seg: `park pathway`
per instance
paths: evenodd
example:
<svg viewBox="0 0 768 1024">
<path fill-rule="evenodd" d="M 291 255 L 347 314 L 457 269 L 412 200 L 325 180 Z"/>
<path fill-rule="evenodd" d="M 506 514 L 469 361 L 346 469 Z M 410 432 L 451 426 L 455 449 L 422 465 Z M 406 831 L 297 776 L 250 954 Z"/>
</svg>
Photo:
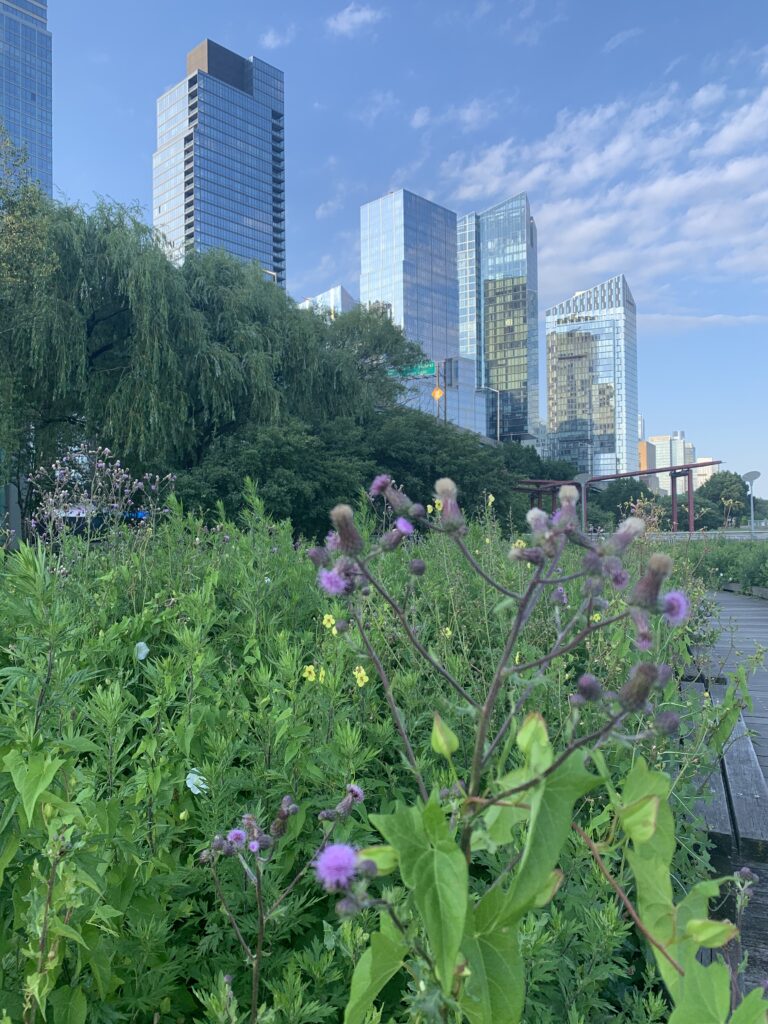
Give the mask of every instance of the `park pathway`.
<svg viewBox="0 0 768 1024">
<path fill-rule="evenodd" d="M 719 620 L 721 632 L 716 642 L 698 662 L 707 661 L 704 673 L 709 679 L 726 678 L 757 653 L 759 647 L 768 648 L 768 601 L 727 592 L 720 592 L 712 596 L 719 607 Z M 751 733 L 756 754 L 764 774 L 768 781 L 768 662 L 764 656 L 754 672 L 747 664 L 748 686 L 753 706 L 751 711 L 744 711 L 744 722 Z"/>
</svg>

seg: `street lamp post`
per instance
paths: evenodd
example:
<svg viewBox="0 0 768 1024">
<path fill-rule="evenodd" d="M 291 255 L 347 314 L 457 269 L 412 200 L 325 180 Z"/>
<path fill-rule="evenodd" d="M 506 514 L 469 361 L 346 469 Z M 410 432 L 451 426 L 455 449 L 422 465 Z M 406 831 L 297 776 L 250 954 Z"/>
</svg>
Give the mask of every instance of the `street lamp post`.
<svg viewBox="0 0 768 1024">
<path fill-rule="evenodd" d="M 750 528 L 751 538 L 755 539 L 754 505 L 754 481 L 759 478 L 761 474 L 759 471 L 751 471 L 742 475 L 742 479 L 749 485 L 750 493 Z"/>
<path fill-rule="evenodd" d="M 587 485 L 591 478 L 589 473 L 580 473 L 574 477 L 574 481 L 578 484 L 580 492 L 581 508 L 581 522 L 582 532 L 586 532 L 587 528 Z"/>
</svg>

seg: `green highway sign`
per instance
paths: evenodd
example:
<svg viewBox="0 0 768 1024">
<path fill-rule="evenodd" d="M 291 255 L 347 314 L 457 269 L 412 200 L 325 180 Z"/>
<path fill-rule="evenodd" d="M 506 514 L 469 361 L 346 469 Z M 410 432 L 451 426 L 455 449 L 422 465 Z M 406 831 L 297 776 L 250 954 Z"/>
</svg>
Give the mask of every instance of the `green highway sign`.
<svg viewBox="0 0 768 1024">
<path fill-rule="evenodd" d="M 431 361 L 418 364 L 398 370 L 392 370 L 388 371 L 390 376 L 397 376 L 410 378 L 413 377 L 425 377 L 434 376 L 436 372 L 435 361 Z"/>
</svg>

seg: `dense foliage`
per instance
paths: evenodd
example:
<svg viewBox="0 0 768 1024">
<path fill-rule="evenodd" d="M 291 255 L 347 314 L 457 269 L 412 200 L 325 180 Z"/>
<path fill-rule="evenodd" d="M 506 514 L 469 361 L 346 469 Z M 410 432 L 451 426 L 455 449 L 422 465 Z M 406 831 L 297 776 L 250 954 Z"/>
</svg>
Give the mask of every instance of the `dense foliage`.
<svg viewBox="0 0 768 1024">
<path fill-rule="evenodd" d="M 341 630 L 342 606 L 316 590 L 309 561 L 294 549 L 290 526 L 272 523 L 253 494 L 241 527 L 225 520 L 212 526 L 174 512 L 165 522 L 85 540 L 60 536 L 54 548 L 24 548 L 0 566 L 0 802 L 1 1006 L 13 1020 L 34 1020 L 37 999 L 56 1024 L 62 1021 L 239 1021 L 231 1006 L 250 1007 L 250 976 L 210 874 L 196 863 L 199 852 L 247 811 L 265 823 L 274 818 L 287 792 L 299 806 L 264 878 L 270 905 L 320 842 L 317 812 L 335 806 L 352 781 L 365 789 L 365 801 L 335 827 L 334 840 L 364 846 L 375 839 L 368 813 L 389 813 L 415 789 L 369 657 L 355 632 Z M 646 1023 L 665 1020 L 667 1001 L 610 889 L 575 836 L 562 851 L 563 886 L 548 910 L 524 917 L 520 928 L 528 974 L 527 1021 L 536 1024 L 564 1021 Z M 374 913 L 340 921 L 312 879 L 304 878 L 270 917 L 262 979 L 263 1020 L 284 1024 L 341 1019 L 352 973 L 374 924 Z M 503 646 L 506 626 L 484 584 L 444 538 L 434 535 L 385 565 L 383 580 L 401 594 L 429 649 L 473 688 L 482 686 Z M 372 602 L 369 633 L 388 668 L 416 747 L 421 771 L 437 786 L 453 782 L 429 747 L 435 710 L 465 746 L 474 726 L 443 686 L 396 639 L 395 622 Z M 567 696 L 585 665 L 618 687 L 634 659 L 631 635 L 611 627 L 552 665 L 536 701 L 556 739 L 572 728 Z M 485 570 L 517 588 L 529 571 L 507 559 L 509 541 L 491 510 L 470 528 L 466 543 Z M 707 862 L 695 820 L 679 815 L 675 878 L 683 891 L 705 873 Z M 639 741 L 653 765 L 680 771 L 675 807 L 690 807 L 692 766 L 672 740 Z M 219 883 L 249 936 L 256 934 L 257 914 L 236 862 L 222 863 Z M 692 733 L 691 757 L 705 754 L 716 723 L 711 709 L 697 709 L 667 694 Z M 534 659 L 552 640 L 551 606 L 535 614 L 520 646 L 521 658 Z M 611 825 L 604 804 L 589 797 L 579 803 L 579 821 L 597 837 Z M 684 630 L 659 632 L 659 654 L 681 665 L 687 659 Z M 623 746 L 605 748 L 611 771 L 624 772 L 635 754 Z M 408 559 L 420 555 L 428 567 L 417 588 L 409 582 Z M 397 986 L 386 995 L 387 1019 L 404 1020 L 396 1007 L 405 995 Z M 489 872 L 502 854 L 484 853 Z M 629 884 L 619 860 L 611 867 Z M 680 577 L 695 600 L 696 586 Z"/>
</svg>

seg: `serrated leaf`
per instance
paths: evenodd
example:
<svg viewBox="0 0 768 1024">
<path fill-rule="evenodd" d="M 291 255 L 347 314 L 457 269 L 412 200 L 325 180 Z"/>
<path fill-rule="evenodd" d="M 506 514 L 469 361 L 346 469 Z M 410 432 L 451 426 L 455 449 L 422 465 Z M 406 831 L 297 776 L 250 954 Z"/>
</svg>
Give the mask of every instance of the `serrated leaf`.
<svg viewBox="0 0 768 1024">
<path fill-rule="evenodd" d="M 685 935 L 692 939 L 700 946 L 707 948 L 720 948 L 738 935 L 738 928 L 729 921 L 716 921 L 708 919 L 690 919 L 685 926 Z"/>
</svg>

